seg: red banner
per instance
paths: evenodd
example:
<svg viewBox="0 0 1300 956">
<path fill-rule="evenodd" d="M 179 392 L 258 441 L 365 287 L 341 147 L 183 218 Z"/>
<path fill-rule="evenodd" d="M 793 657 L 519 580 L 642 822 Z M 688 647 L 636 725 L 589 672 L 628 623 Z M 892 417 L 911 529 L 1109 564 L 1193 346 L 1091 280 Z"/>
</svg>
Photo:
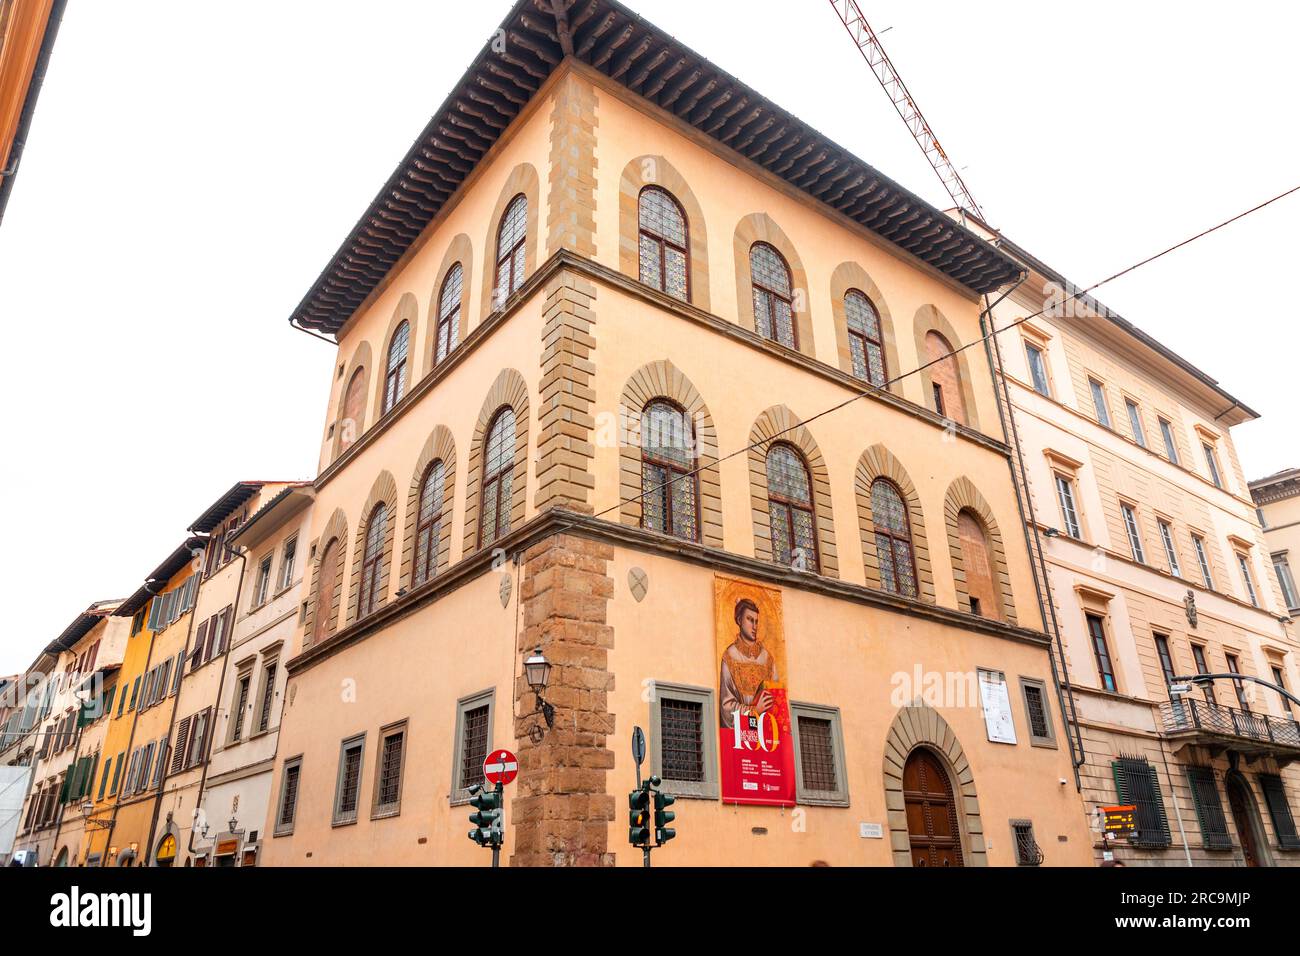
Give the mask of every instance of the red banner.
<svg viewBox="0 0 1300 956">
<path fill-rule="evenodd" d="M 719 669 L 719 755 L 721 794 L 724 803 L 794 806 L 795 802 L 794 748 L 788 697 L 781 591 L 736 578 L 715 574 L 715 630 Z"/>
</svg>

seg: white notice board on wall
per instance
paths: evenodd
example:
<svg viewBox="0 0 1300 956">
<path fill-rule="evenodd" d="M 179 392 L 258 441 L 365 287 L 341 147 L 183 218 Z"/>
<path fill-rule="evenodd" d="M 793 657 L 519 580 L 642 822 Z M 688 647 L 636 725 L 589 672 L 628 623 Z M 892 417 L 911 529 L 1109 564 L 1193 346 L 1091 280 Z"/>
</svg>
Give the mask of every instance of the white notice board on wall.
<svg viewBox="0 0 1300 956">
<path fill-rule="evenodd" d="M 978 673 L 979 689 L 985 720 L 988 739 L 993 742 L 1016 744 L 1017 740 L 1006 679 L 1002 672 L 979 669 Z"/>
</svg>

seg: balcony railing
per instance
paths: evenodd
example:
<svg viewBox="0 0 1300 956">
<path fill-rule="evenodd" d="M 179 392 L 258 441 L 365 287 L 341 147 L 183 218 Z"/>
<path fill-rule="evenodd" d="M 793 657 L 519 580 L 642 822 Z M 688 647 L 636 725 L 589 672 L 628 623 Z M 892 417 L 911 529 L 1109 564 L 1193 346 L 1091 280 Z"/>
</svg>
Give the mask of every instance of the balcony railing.
<svg viewBox="0 0 1300 956">
<path fill-rule="evenodd" d="M 1162 703 L 1160 710 L 1164 730 L 1169 733 L 1200 731 L 1206 734 L 1238 738 L 1268 744 L 1300 749 L 1300 723 L 1291 718 L 1282 718 L 1211 704 L 1205 701 L 1188 697 Z"/>
</svg>

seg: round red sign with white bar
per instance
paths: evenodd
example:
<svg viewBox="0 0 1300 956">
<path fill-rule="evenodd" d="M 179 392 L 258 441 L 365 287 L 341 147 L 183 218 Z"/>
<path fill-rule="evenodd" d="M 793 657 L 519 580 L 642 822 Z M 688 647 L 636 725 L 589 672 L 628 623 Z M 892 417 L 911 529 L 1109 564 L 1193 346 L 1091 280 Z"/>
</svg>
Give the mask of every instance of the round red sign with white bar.
<svg viewBox="0 0 1300 956">
<path fill-rule="evenodd" d="M 485 779 L 490 783 L 506 785 L 514 780 L 518 772 L 518 764 L 516 756 L 510 751 L 503 749 L 498 749 L 489 752 L 484 760 L 483 769 Z"/>
</svg>

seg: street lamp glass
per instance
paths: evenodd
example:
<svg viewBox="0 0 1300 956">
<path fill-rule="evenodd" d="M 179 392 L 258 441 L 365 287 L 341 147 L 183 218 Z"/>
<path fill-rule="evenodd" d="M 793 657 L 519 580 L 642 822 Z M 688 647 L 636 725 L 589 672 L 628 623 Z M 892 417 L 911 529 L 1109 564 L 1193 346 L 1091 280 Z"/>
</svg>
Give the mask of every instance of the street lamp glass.
<svg viewBox="0 0 1300 956">
<path fill-rule="evenodd" d="M 542 654 L 541 649 L 536 648 L 533 656 L 527 659 L 524 663 L 526 679 L 530 688 L 535 692 L 539 692 L 548 687 L 551 665 Z"/>
</svg>

